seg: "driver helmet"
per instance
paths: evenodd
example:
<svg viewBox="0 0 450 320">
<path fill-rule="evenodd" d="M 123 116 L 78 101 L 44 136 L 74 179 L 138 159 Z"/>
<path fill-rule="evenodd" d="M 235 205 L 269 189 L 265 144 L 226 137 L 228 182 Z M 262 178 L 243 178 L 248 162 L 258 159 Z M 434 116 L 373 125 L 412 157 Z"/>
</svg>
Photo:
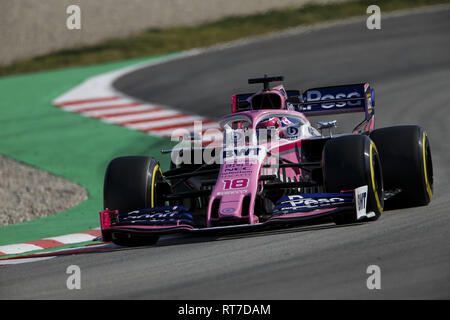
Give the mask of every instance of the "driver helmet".
<svg viewBox="0 0 450 320">
<path fill-rule="evenodd" d="M 279 117 L 273 117 L 266 120 L 259 122 L 256 128 L 259 129 L 265 128 L 268 129 L 277 129 L 281 127 L 282 125 L 281 121 Z"/>
<path fill-rule="evenodd" d="M 260 139 L 261 138 L 269 140 L 274 134 L 277 138 L 278 137 L 278 133 L 280 128 L 282 127 L 282 123 L 279 117 L 273 117 L 266 120 L 259 122 L 256 127 L 257 135 Z"/>
</svg>

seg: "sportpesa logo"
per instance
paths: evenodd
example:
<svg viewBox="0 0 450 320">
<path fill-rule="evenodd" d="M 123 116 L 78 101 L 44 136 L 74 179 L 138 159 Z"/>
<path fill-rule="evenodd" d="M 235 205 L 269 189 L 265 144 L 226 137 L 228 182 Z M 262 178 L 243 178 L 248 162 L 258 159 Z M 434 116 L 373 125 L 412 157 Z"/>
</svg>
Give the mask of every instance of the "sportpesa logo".
<svg viewBox="0 0 450 320">
<path fill-rule="evenodd" d="M 312 208 L 320 206 L 336 204 L 337 203 L 341 203 L 345 201 L 345 199 L 336 197 L 330 198 L 320 198 L 316 199 L 308 198 L 299 198 L 299 196 L 290 196 L 288 201 L 283 201 L 283 205 L 285 205 L 289 207 L 305 207 Z"/>
<path fill-rule="evenodd" d="M 311 105 L 318 105 L 314 102 L 324 102 L 320 106 L 321 108 L 326 109 L 337 107 L 342 107 L 349 106 L 351 107 L 360 106 L 362 102 L 360 100 L 356 101 L 350 101 L 335 103 L 324 103 L 328 100 L 343 99 L 358 98 L 362 96 L 357 92 L 352 92 L 347 94 L 343 93 L 338 93 L 335 95 L 331 94 L 327 94 L 323 95 L 319 90 L 311 90 L 306 92 L 306 100 L 309 104 L 303 107 L 302 110 L 311 110 Z"/>
</svg>

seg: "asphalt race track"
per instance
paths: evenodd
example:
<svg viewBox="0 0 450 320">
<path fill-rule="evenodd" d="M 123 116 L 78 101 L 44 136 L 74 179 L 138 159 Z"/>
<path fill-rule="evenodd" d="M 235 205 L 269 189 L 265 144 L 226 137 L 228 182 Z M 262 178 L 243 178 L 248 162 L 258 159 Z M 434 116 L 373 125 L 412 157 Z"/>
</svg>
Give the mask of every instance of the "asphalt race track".
<svg viewBox="0 0 450 320">
<path fill-rule="evenodd" d="M 382 18 L 382 30 L 368 30 L 364 20 L 254 41 L 237 46 L 218 49 L 134 72 L 124 76 L 115 83 L 115 87 L 127 94 L 149 101 L 164 104 L 190 112 L 217 118 L 229 112 L 231 93 L 249 91 L 246 78 L 264 75 L 284 75 L 286 88 L 301 88 L 368 81 L 376 89 L 376 111 L 377 127 L 404 124 L 418 124 L 426 128 L 430 138 L 434 164 L 434 197 L 430 206 L 388 211 L 376 222 L 342 227 L 331 225 L 299 228 L 246 235 L 225 236 L 218 238 L 186 237 L 165 239 L 153 247 L 130 248 L 109 252 L 66 256 L 43 261 L 0 268 L 0 298 L 79 299 L 107 298 L 128 299 L 242 299 L 313 299 L 450 298 L 450 193 L 449 182 L 450 66 L 450 6 Z M 68 290 L 66 269 L 69 265 L 78 265 L 81 270 L 81 290 Z M 365 284 L 369 275 L 365 272 L 370 265 L 378 265 L 381 271 L 381 290 L 369 290 Z"/>
</svg>

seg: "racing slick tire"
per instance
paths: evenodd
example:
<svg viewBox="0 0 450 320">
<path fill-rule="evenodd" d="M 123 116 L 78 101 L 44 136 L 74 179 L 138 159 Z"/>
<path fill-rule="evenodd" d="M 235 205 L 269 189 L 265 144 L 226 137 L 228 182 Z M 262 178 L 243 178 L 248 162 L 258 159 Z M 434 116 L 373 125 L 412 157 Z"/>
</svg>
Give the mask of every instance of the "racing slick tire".
<svg viewBox="0 0 450 320">
<path fill-rule="evenodd" d="M 377 129 L 370 133 L 370 137 L 377 145 L 383 170 L 383 175 L 384 185 L 386 190 L 400 190 L 400 192 L 387 200 L 386 205 L 390 208 L 400 208 L 426 205 L 431 201 L 433 194 L 433 170 L 430 143 L 427 135 L 422 127 L 414 125 L 407 125 L 403 126 L 396 126 Z"/>
<path fill-rule="evenodd" d="M 108 166 L 105 174 L 103 195 L 104 203 L 104 209 L 119 210 L 119 213 L 127 213 L 136 210 L 154 207 L 163 203 L 160 193 L 157 188 L 159 182 L 163 180 L 162 172 L 158 161 L 150 157 L 140 156 L 128 156 L 113 159 Z M 130 246 L 154 244 L 158 241 L 159 236 L 132 236 L 128 234 L 115 233 L 106 236 L 116 244 Z"/>
<path fill-rule="evenodd" d="M 381 165 L 376 145 L 370 138 L 364 135 L 348 135 L 330 139 L 325 145 L 322 154 L 322 163 L 325 192 L 338 193 L 344 190 L 352 190 L 367 184 L 368 190 L 366 209 L 367 212 L 372 212 L 376 215 L 366 220 L 376 220 L 382 213 L 384 206 L 384 194 L 383 179 Z M 333 219 L 336 224 L 344 224 L 353 223 L 357 221 L 355 212 L 345 212 L 334 216 Z"/>
</svg>

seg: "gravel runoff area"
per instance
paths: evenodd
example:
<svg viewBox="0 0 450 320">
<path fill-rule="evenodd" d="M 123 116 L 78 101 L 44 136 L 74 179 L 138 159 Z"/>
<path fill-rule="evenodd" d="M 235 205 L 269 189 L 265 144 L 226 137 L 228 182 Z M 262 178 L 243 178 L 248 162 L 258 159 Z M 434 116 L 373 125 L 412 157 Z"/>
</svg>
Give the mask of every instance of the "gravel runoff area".
<svg viewBox="0 0 450 320">
<path fill-rule="evenodd" d="M 263 12 L 279 8 L 300 7 L 308 3 L 320 3 L 335 2 L 344 0 L 254 0 L 153 0 L 149 1 L 139 0 L 41 0 L 6 0 L 0 2 L 0 42 L 3 48 L 0 52 L 0 64 L 5 65 L 21 59 L 30 58 L 59 50 L 97 44 L 108 39 L 123 38 L 140 32 L 150 28 L 164 28 L 174 26 L 194 25 L 217 20 L 225 17 Z M 66 23 L 70 16 L 66 11 L 70 5 L 78 5 L 80 9 L 80 29 L 69 30 Z"/>
<path fill-rule="evenodd" d="M 26 165 L 0 155 L 0 225 L 8 225 L 31 220 L 43 217 L 63 211 L 72 207 L 87 199 L 87 191 L 79 185 L 48 173 L 44 171 Z"/>
</svg>

